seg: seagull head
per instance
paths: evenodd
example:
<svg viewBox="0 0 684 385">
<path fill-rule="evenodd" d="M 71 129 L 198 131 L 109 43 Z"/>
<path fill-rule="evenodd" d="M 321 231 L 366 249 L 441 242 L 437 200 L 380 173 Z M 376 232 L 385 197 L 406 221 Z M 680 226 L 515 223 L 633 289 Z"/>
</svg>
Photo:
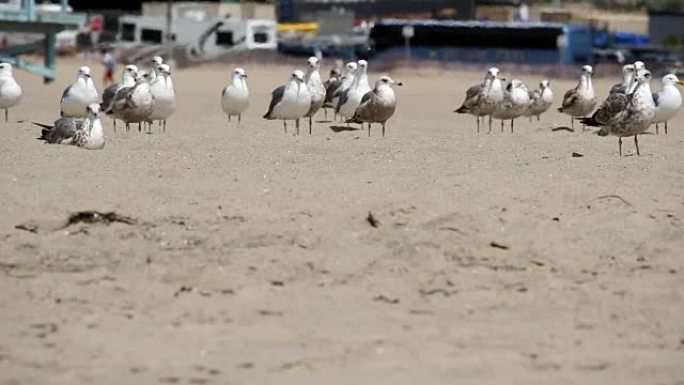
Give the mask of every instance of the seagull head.
<svg viewBox="0 0 684 385">
<path fill-rule="evenodd" d="M 651 72 L 645 69 L 640 69 L 642 70 L 637 70 L 635 78 L 635 82 L 639 84 L 642 84 L 649 83 L 652 77 Z"/>
<path fill-rule="evenodd" d="M 367 71 L 367 67 L 368 65 L 367 61 L 363 60 L 360 60 L 357 62 L 359 70 L 363 73 Z"/>
<path fill-rule="evenodd" d="M 355 74 L 357 72 L 357 68 L 358 66 L 356 62 L 350 62 L 346 64 L 346 67 L 347 73 L 351 74 Z"/>
<path fill-rule="evenodd" d="M 541 89 L 545 89 L 550 87 L 550 81 L 546 79 L 543 79 L 540 83 L 540 87 Z"/>
<path fill-rule="evenodd" d="M 335 77 L 339 77 L 341 75 L 341 71 L 336 67 L 335 67 L 331 69 L 329 75 L 331 78 Z"/>
<path fill-rule="evenodd" d="M 507 89 L 509 92 L 513 89 L 521 88 L 526 90 L 527 88 L 525 84 L 522 80 L 516 79 L 512 79 L 510 83 L 507 85 Z"/>
<path fill-rule="evenodd" d="M 292 73 L 292 79 L 298 83 L 303 83 L 304 81 L 304 75 L 302 71 L 298 70 L 297 70 Z"/>
<path fill-rule="evenodd" d="M 318 69 L 320 64 L 320 60 L 316 57 L 312 56 L 313 57 L 309 57 L 308 62 L 309 68 L 314 69 Z"/>
<path fill-rule="evenodd" d="M 593 76 L 593 70 L 592 66 L 588 65 L 584 65 L 582 68 L 583 75 L 585 75 L 589 77 Z"/>
<path fill-rule="evenodd" d="M 247 76 L 245 70 L 242 68 L 236 68 L 233 73 L 233 78 L 239 78 L 237 79 L 247 78 Z"/>
<path fill-rule="evenodd" d="M 641 61 L 635 61 L 633 65 L 635 71 L 644 70 L 645 70 L 645 64 Z"/>
<path fill-rule="evenodd" d="M 0 74 L 12 74 L 12 65 L 9 63 L 1 62 L 0 65 Z"/>
<path fill-rule="evenodd" d="M 87 66 L 83 66 L 78 69 L 77 76 L 78 77 L 90 78 L 91 76 L 91 72 L 89 67 Z"/>
<path fill-rule="evenodd" d="M 157 66 L 157 72 L 165 76 L 170 76 L 171 74 L 171 70 L 169 65 L 164 63 Z"/>
<path fill-rule="evenodd" d="M 498 68 L 496 67 L 492 67 L 488 69 L 486 77 L 489 78 L 493 79 L 499 76 L 500 72 Z"/>
<path fill-rule="evenodd" d="M 401 82 L 395 82 L 393 79 L 386 75 L 382 75 L 376 82 L 375 86 L 376 88 L 380 88 L 386 86 L 390 87 L 393 85 L 401 86 L 404 84 Z"/>
<path fill-rule="evenodd" d="M 138 73 L 138 69 L 137 66 L 133 65 L 126 65 L 124 68 L 123 72 L 123 76 L 129 76 L 133 78 L 134 79 L 136 78 Z"/>
<path fill-rule="evenodd" d="M 623 66 L 623 74 L 625 77 L 630 76 L 635 72 L 635 68 L 633 64 L 628 64 Z"/>
<path fill-rule="evenodd" d="M 101 108 L 100 105 L 96 103 L 92 103 L 86 107 L 86 114 L 87 116 L 91 116 L 98 119 Z"/>
<path fill-rule="evenodd" d="M 155 68 L 161 64 L 163 64 L 163 58 L 162 58 L 159 56 L 154 56 L 153 60 L 152 58 L 153 67 L 155 67 Z"/>
<path fill-rule="evenodd" d="M 663 85 L 673 85 L 675 84 L 684 85 L 684 81 L 683 80 L 679 80 L 677 76 L 673 74 L 668 74 L 663 77 L 661 81 Z"/>
</svg>

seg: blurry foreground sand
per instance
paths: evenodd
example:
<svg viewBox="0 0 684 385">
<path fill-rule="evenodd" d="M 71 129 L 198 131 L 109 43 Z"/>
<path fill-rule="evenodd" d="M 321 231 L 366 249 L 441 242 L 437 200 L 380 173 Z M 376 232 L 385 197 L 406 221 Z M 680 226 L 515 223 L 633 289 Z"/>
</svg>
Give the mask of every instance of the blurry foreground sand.
<svg viewBox="0 0 684 385">
<path fill-rule="evenodd" d="M 0 196 L 3 202 L 0 223 L 0 384 L 489 384 L 683 384 L 684 368 L 684 113 L 670 124 L 670 135 L 640 137 L 642 157 L 634 156 L 633 140 L 625 140 L 626 157 L 617 157 L 617 139 L 550 129 L 553 125 L 568 125 L 568 118 L 552 111 L 539 122 L 517 121 L 515 133 L 475 134 L 474 118 L 451 113 L 461 103 L 465 88 L 481 79 L 482 73 L 448 73 L 424 78 L 397 73 L 406 86 L 398 89 L 399 109 L 382 140 L 377 129 L 369 139 L 365 131 L 330 130 L 330 124 L 316 124 L 313 135 L 284 135 L 281 123 L 262 120 L 272 88 L 284 82 L 293 68 L 247 67 L 253 102 L 240 127 L 229 126 L 219 107 L 219 95 L 232 69 L 217 66 L 174 72 L 179 108 L 164 134 L 114 133 L 105 118 L 107 141 L 104 151 L 87 151 L 68 146 L 48 146 L 34 139 L 40 130 L 26 123 L 0 124 Z M 39 78 L 18 72 L 26 100 L 9 117 L 50 122 L 58 115 L 58 101 L 64 87 L 72 81 L 77 63 L 65 61 L 56 84 L 44 87 Z M 77 225 L 58 231 L 40 231 L 78 210 L 112 211 L 137 218 L 141 224 Z M 558 101 L 572 82 L 551 80 Z M 38 234 L 14 228 L 25 222 L 39 224 Z M 601 99 L 614 80 L 597 80 Z M 366 221 L 369 211 L 380 223 L 376 229 Z M 535 88 L 539 78 L 523 78 Z"/>
</svg>

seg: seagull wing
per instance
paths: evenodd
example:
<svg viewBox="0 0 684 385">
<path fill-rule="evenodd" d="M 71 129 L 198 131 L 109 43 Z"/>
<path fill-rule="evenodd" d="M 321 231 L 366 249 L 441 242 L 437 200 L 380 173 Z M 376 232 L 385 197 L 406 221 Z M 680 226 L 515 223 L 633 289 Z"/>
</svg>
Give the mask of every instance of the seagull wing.
<svg viewBox="0 0 684 385">
<path fill-rule="evenodd" d="M 285 87 L 284 85 L 277 88 L 272 92 L 272 96 L 267 113 L 263 116 L 263 117 L 267 119 L 271 119 L 270 116 L 272 112 L 275 107 L 282 99 L 284 95 L 286 86 Z"/>
</svg>

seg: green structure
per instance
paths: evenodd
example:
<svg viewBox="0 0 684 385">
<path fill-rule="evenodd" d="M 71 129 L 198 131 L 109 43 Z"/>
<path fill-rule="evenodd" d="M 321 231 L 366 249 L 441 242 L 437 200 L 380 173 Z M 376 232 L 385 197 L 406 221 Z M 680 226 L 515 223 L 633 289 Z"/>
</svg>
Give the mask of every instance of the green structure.
<svg viewBox="0 0 684 385">
<path fill-rule="evenodd" d="M 56 34 L 64 30 L 77 28 L 85 23 L 86 19 L 85 14 L 67 13 L 68 0 L 61 0 L 62 12 L 40 12 L 35 10 L 35 0 L 23 0 L 21 6 L 14 9 L 0 9 L 0 32 L 38 33 L 44 35 L 44 39 L 36 42 L 20 45 L 7 47 L 0 49 L 0 61 L 10 63 L 17 68 L 43 76 L 45 83 L 53 81 L 56 73 Z M 21 59 L 20 55 L 42 51 L 44 58 L 44 65 L 35 64 Z"/>
</svg>

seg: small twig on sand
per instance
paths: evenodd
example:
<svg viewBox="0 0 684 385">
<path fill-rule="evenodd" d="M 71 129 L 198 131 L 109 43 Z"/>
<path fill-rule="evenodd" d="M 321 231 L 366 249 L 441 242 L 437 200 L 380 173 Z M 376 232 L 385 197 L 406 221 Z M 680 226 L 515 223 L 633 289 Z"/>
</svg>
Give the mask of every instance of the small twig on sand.
<svg viewBox="0 0 684 385">
<path fill-rule="evenodd" d="M 617 199 L 621 201 L 625 204 L 629 206 L 632 206 L 632 204 L 620 196 L 615 194 L 608 194 L 610 195 L 605 195 L 594 198 L 591 202 L 598 200 L 604 199 L 608 199 L 612 198 Z"/>
</svg>

